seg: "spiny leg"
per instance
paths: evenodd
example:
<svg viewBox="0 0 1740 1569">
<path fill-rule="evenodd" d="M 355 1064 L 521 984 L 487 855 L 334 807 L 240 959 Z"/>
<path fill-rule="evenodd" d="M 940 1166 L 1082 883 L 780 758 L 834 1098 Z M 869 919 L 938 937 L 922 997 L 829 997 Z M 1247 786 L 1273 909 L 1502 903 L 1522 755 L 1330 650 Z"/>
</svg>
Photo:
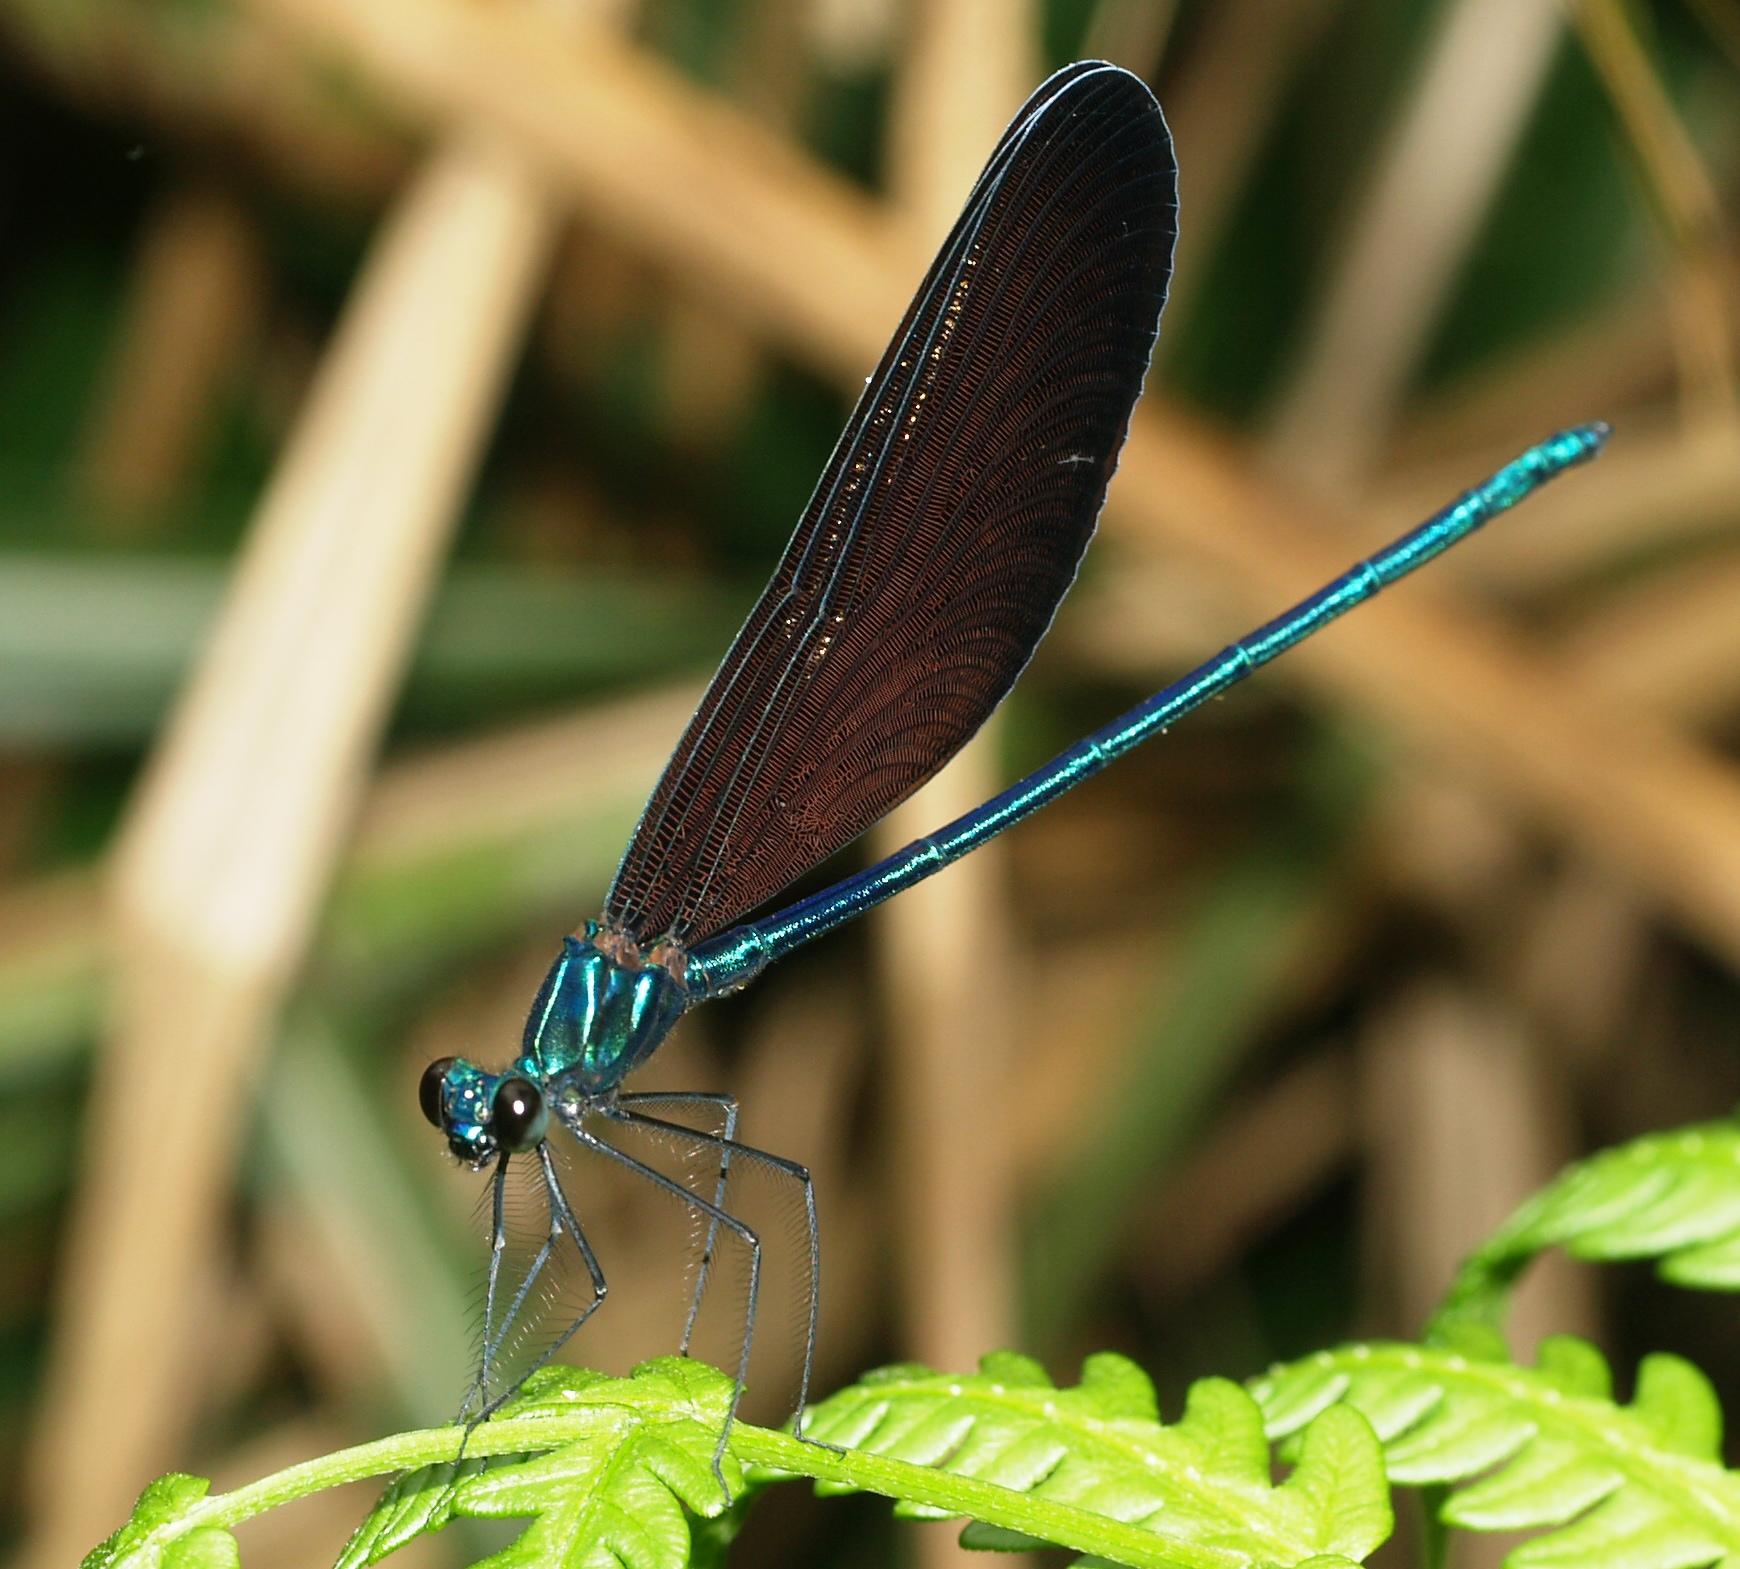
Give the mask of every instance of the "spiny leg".
<svg viewBox="0 0 1740 1569">
<path fill-rule="evenodd" d="M 560 1226 L 553 1217 L 550 1231 L 530 1263 L 493 1339 L 485 1343 L 484 1358 L 486 1368 L 496 1360 L 507 1335 L 521 1314 L 527 1296 L 549 1262 L 561 1234 Z"/>
<path fill-rule="evenodd" d="M 801 1164 L 722 1135 L 711 1134 L 626 1109 L 631 1097 L 624 1097 L 605 1113 L 612 1118 L 720 1149 L 723 1172 L 733 1156 L 762 1164 L 776 1173 L 798 1183 L 803 1197 L 808 1246 L 807 1307 L 805 1339 L 798 1403 L 793 1425 L 793 1436 L 803 1440 L 802 1428 L 807 1404 L 818 1330 L 820 1251 L 818 1216 L 811 1174 Z M 647 1096 L 647 1100 L 675 1098 Z M 709 1233 L 716 1236 L 717 1221 Z"/>
<path fill-rule="evenodd" d="M 731 1493 L 723 1475 L 722 1460 L 745 1385 L 759 1302 L 762 1245 L 756 1232 L 742 1221 L 688 1189 L 683 1184 L 590 1133 L 575 1120 L 565 1123 L 581 1143 L 631 1170 L 740 1238 L 748 1249 L 750 1265 L 744 1331 L 731 1401 L 715 1450 L 712 1470 L 728 1498 Z M 651 1120 L 621 1116 L 618 1120 L 631 1121 Z"/>
<path fill-rule="evenodd" d="M 477 1421 L 485 1420 L 509 1400 L 524 1381 L 548 1363 L 603 1304 L 609 1287 L 596 1257 L 560 1185 L 546 1142 L 537 1146 L 551 1212 L 551 1231 L 528 1272 L 497 1338 L 497 1349 L 520 1309 L 533 1281 L 548 1261 L 564 1229 L 572 1237 L 589 1276 L 593 1292 L 592 1300 L 577 1314 L 560 1335 L 544 1348 L 512 1388 L 503 1392 L 484 1407 Z"/>
<path fill-rule="evenodd" d="M 713 1203 L 722 1209 L 726 1196 L 732 1147 L 739 1110 L 736 1096 L 726 1093 L 690 1092 L 646 1092 L 620 1095 L 616 1104 L 624 1109 L 637 1105 L 709 1105 L 724 1112 L 723 1138 L 726 1142 L 720 1153 L 720 1163 Z M 718 1235 L 718 1221 L 709 1219 L 694 1289 L 679 1345 L 680 1354 L 688 1357 L 705 1289 L 709 1279 Z"/>
<path fill-rule="evenodd" d="M 487 1402 L 487 1379 L 494 1341 L 493 1327 L 499 1274 L 506 1245 L 505 1209 L 505 1184 L 509 1159 L 508 1152 L 502 1151 L 493 1180 L 491 1236 L 491 1253 L 488 1267 L 481 1352 L 478 1369 L 455 1421 L 467 1423 L 467 1433 L 473 1424 L 467 1420 L 474 1401 Z"/>
</svg>

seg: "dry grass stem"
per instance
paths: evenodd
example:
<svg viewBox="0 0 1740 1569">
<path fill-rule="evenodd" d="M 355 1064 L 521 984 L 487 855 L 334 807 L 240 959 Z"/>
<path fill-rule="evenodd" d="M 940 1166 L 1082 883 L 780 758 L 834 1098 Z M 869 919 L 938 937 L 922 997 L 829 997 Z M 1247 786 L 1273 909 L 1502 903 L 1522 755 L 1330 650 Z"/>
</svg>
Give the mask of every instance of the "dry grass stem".
<svg viewBox="0 0 1740 1569">
<path fill-rule="evenodd" d="M 1341 695 L 1463 767 L 1497 793 L 1608 863 L 1725 957 L 1740 956 L 1740 779 L 1722 759 L 1651 720 L 1601 702 L 1487 616 L 1453 608 L 1422 584 L 1372 603 L 1332 633 L 1296 651 L 1287 661 L 1290 673 L 1332 683 Z M 1159 542 L 1217 560 L 1229 578 L 1267 610 L 1300 598 L 1345 565 L 1348 549 L 1327 543 L 1332 527 L 1302 528 L 1301 507 L 1253 479 L 1249 466 L 1179 417 L 1151 405 L 1133 428 L 1113 518 Z"/>
<path fill-rule="evenodd" d="M 874 914 L 871 921 L 887 1002 L 892 1059 L 888 1076 L 890 1195 L 895 1214 L 902 1353 L 940 1367 L 970 1366 L 982 1349 L 1012 1339 L 1013 1217 L 1009 1120 L 1002 1112 L 1010 1093 L 1007 1047 L 1015 1020 L 1013 959 L 1015 940 L 1006 920 L 1006 849 L 996 845 Z M 1011 26 L 1006 0 L 948 0 L 925 11 L 902 65 L 889 159 L 897 208 L 916 240 L 911 252 L 919 265 L 956 214 L 984 152 L 1032 79 L 1036 19 L 1027 5 Z M 994 721 L 941 773 L 875 830 L 874 850 L 884 854 L 973 808 L 1001 785 Z M 919 1545 L 926 1565 L 960 1562 L 961 1551 L 949 1537 L 935 1532 Z"/>
<path fill-rule="evenodd" d="M 1202 20 L 1201 34 L 1164 107 L 1178 147 L 1187 150 L 1181 171 L 1181 221 L 1168 307 L 1173 319 L 1190 316 L 1193 298 L 1277 116 L 1282 112 L 1289 75 L 1309 52 L 1334 14 L 1337 0 L 1220 0 Z M 1156 352 L 1164 365 L 1170 342 L 1163 330 Z"/>
<path fill-rule="evenodd" d="M 35 1562 L 59 1565 L 121 1513 L 144 1479 L 171 1460 L 184 1439 L 199 1282 L 222 1251 L 222 1207 L 254 1077 L 326 883 L 490 417 L 547 247 L 550 225 L 537 183 L 494 144 L 471 139 L 436 160 L 406 197 L 375 253 L 258 517 L 221 621 L 140 789 L 115 864 L 116 1012 L 91 1109 L 93 1159 L 65 1251 L 60 1338 L 33 1475 L 45 1532 Z"/>
<path fill-rule="evenodd" d="M 1509 591 L 1532 594 L 1575 586 L 1578 580 L 1626 566 L 1643 557 L 1728 535 L 1732 528 L 1740 485 L 1740 427 L 1714 419 L 1689 428 L 1642 417 L 1621 427 L 1600 463 L 1599 482 L 1553 486 L 1530 502 L 1525 514 L 1498 527 L 1448 567 Z M 1509 440 L 1422 467 L 1362 507 L 1358 541 L 1373 546 L 1392 536 L 1400 519 L 1423 516 L 1516 451 L 1517 435 Z M 1530 435 L 1545 432 L 1538 422 L 1527 427 Z"/>
<path fill-rule="evenodd" d="M 688 686 L 590 708 L 581 714 L 525 725 L 417 755 L 388 767 L 370 784 L 336 876 L 347 882 L 405 872 L 454 847 L 492 847 L 504 855 L 523 856 L 525 844 L 575 821 L 578 810 L 617 812 L 626 826 L 669 753 L 670 739 L 693 710 L 697 692 Z M 0 976 L 9 993 L 52 999 L 81 984 L 94 985 L 103 951 L 101 904 L 95 878 L 84 872 L 61 872 L 19 883 L 0 894 Z M 574 866 L 564 863 L 546 868 L 552 894 L 570 904 L 583 893 Z M 30 1071 L 25 1053 L 11 1047 L 5 1063 L 11 1072 Z M 63 1061 L 61 1048 L 44 1048 Z"/>
<path fill-rule="evenodd" d="M 976 855 L 871 916 L 887 1013 L 892 1060 L 887 1071 L 891 1156 L 906 1326 L 902 1353 L 941 1367 L 970 1366 L 983 1348 L 1008 1343 L 1013 1327 L 1008 1320 L 1012 1193 L 1005 1174 L 1013 1155 L 1008 1107 L 1012 1092 L 1008 1046 L 1019 1014 L 1014 938 L 1007 925 L 1004 857 Z M 1000 785 L 992 735 L 977 738 L 946 770 L 880 825 L 873 848 L 889 851 L 970 810 Z"/>
<path fill-rule="evenodd" d="M 1670 286 L 1686 414 L 1690 423 L 1714 416 L 1731 423 L 1740 415 L 1733 347 L 1736 325 L 1736 304 L 1721 199 L 1695 146 L 1677 116 L 1660 75 L 1648 57 L 1624 5 L 1617 0 L 1576 0 L 1569 11 L 1579 39 L 1607 90 L 1637 160 L 1647 191 L 1675 257 Z"/>
<path fill-rule="evenodd" d="M 1638 1016 L 1653 950 L 1646 915 L 1627 890 L 1585 863 L 1575 862 L 1555 870 L 1528 902 L 1526 928 L 1499 958 L 1509 987 L 1527 1009 L 1544 1043 L 1572 1070 L 1594 1071 L 1631 1048 L 1629 1022 Z"/>
<path fill-rule="evenodd" d="M 1303 359 L 1274 424 L 1271 452 L 1277 467 L 1330 494 L 1356 490 L 1379 451 L 1499 182 L 1509 166 L 1561 34 L 1559 8 L 1552 0 L 1450 0 L 1413 95 L 1376 163 L 1372 186 L 1351 228 L 1340 265 L 1310 326 Z"/>
<path fill-rule="evenodd" d="M 1576 619 L 1557 646 L 1564 660 L 1592 688 L 1636 710 L 1663 715 L 1689 727 L 1709 729 L 1740 709 L 1740 552 L 1733 550 L 1664 570 Z"/>
<path fill-rule="evenodd" d="M 1563 1082 L 1538 1070 L 1531 1040 L 1490 1004 L 1450 982 L 1423 982 L 1399 994 L 1391 1008 L 1377 1015 L 1362 1048 L 1360 1102 L 1373 1164 L 1370 1207 L 1383 1301 L 1377 1316 L 1378 1333 L 1413 1335 L 1429 1316 L 1460 1260 L 1531 1191 L 1549 1180 L 1567 1155 Z M 1544 1331 L 1590 1335 L 1596 1327 L 1589 1275 L 1557 1268 L 1532 1273 L 1519 1298 L 1511 1329 L 1515 1346 L 1528 1353 Z"/>
<path fill-rule="evenodd" d="M 1178 17 L 1179 0 L 1096 0 L 1081 49 L 1082 57 L 1112 60 L 1153 81 Z"/>
<path fill-rule="evenodd" d="M 349 862 L 356 871 L 380 870 L 425 857 L 437 846 L 514 840 L 544 825 L 574 818 L 578 803 L 623 796 L 636 805 L 668 758 L 672 739 L 692 712 L 699 695 L 696 685 L 686 683 L 416 753 L 384 770 L 371 785 L 357 815 Z"/>
<path fill-rule="evenodd" d="M 286 69 L 279 42 L 243 11 L 214 7 L 196 28 L 178 27 L 174 15 L 158 9 L 103 5 L 81 10 L 78 26 L 24 26 L 29 7 L 9 8 L 7 38 L 37 71 L 62 84 L 70 99 L 99 107 L 123 122 L 143 122 L 177 138 L 199 139 L 257 159 L 277 180 L 322 199 L 379 200 L 406 168 L 407 150 L 381 121 L 356 115 L 354 107 L 332 92 L 332 79 Z M 51 3 L 38 9 L 45 18 L 65 9 Z"/>
<path fill-rule="evenodd" d="M 1674 378 L 1676 368 L 1670 314 L 1663 298 L 1656 291 L 1627 289 L 1544 341 L 1498 353 L 1437 391 L 1425 393 L 1401 413 L 1384 457 L 1387 483 L 1420 482 L 1436 468 L 1505 452 L 1527 430 L 1559 428 L 1580 422 L 1596 411 L 1627 435 L 1638 422 L 1661 424 L 1657 403 Z"/>
<path fill-rule="evenodd" d="M 787 142 L 724 103 L 704 95 L 670 68 L 601 27 L 562 29 L 535 8 L 477 8 L 455 0 L 383 0 L 364 8 L 334 0 L 249 0 L 255 9 L 324 57 L 336 53 L 364 71 L 385 100 L 432 124 L 485 122 L 542 161 L 592 222 L 646 255 L 671 261 L 691 286 L 778 343 L 798 347 L 842 376 L 859 381 L 879 350 L 912 282 L 905 267 L 891 266 L 889 225 L 872 205 Z"/>
<path fill-rule="evenodd" d="M 1032 965 L 1022 982 L 1022 1007 L 1016 1020 L 1008 1112 L 1010 1145 L 1017 1153 L 1018 1181 L 1023 1192 L 1036 1193 L 1081 1149 L 1084 1128 L 1092 1126 L 1095 1108 L 1109 1104 L 1129 1077 L 1127 1054 L 1133 1023 L 1171 979 L 1163 964 L 1174 933 L 1147 925 L 1090 941 L 1050 946 L 1044 962 Z"/>
</svg>

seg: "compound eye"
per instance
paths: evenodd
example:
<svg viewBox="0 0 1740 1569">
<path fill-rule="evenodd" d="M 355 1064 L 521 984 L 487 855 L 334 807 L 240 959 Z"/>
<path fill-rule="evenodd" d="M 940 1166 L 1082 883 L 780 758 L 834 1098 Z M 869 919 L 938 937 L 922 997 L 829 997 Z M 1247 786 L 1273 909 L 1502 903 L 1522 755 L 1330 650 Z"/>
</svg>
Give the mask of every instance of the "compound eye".
<svg viewBox="0 0 1740 1569">
<path fill-rule="evenodd" d="M 421 1077 L 418 1093 L 420 1106 L 425 1117 L 434 1127 L 443 1127 L 442 1107 L 442 1091 L 446 1077 L 455 1060 L 453 1057 L 442 1057 L 430 1063 Z"/>
<path fill-rule="evenodd" d="M 543 1140 L 547 1124 L 547 1112 L 543 1097 L 536 1085 L 519 1076 L 510 1076 L 500 1082 L 492 1103 L 491 1130 L 499 1146 L 512 1152 L 521 1153 L 533 1149 Z"/>
</svg>

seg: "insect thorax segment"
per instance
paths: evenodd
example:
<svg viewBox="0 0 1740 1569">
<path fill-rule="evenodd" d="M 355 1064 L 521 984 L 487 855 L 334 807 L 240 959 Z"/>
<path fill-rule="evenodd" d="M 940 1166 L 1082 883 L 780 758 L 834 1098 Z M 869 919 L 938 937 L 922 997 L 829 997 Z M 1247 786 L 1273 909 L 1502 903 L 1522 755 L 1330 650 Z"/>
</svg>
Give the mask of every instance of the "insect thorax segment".
<svg viewBox="0 0 1740 1569">
<path fill-rule="evenodd" d="M 631 937 L 589 921 L 579 934 L 564 937 L 563 948 L 538 991 L 525 1026 L 523 1053 L 545 1080 L 560 1079 L 591 1096 L 609 1091 L 654 1051 L 687 1007 L 691 998 L 682 978 L 683 955 L 677 948 L 661 945 L 644 956 Z"/>
</svg>

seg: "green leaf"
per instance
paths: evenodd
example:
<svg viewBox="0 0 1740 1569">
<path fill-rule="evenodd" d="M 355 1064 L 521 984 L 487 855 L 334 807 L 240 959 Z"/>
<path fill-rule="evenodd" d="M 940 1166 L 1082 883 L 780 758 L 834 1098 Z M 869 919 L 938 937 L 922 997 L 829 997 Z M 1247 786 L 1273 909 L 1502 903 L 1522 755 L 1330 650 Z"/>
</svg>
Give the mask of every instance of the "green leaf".
<svg viewBox="0 0 1740 1569">
<path fill-rule="evenodd" d="M 516 1541 L 483 1562 L 490 1569 L 677 1569 L 689 1563 L 691 1543 L 687 1514 L 713 1516 L 723 1512 L 729 1500 L 713 1470 L 717 1440 L 730 1408 L 733 1385 L 729 1377 L 697 1361 L 671 1357 L 643 1364 L 624 1380 L 566 1367 L 545 1369 L 501 1414 L 501 1420 L 546 1415 L 562 1418 L 566 1432 L 579 1417 L 582 1431 L 544 1453 L 495 1460 L 453 1484 L 445 1514 L 478 1518 L 531 1517 L 532 1523 Z M 726 1483 L 736 1492 L 742 1471 L 728 1452 L 723 1461 Z M 425 1507 L 422 1488 L 411 1503 L 411 1514 Z"/>
<path fill-rule="evenodd" d="M 1006 1353 L 986 1358 L 978 1375 L 952 1380 L 913 1366 L 881 1370 L 816 1409 L 810 1428 L 821 1444 L 737 1422 L 727 1453 L 716 1455 L 734 1384 L 726 1374 L 680 1357 L 643 1364 L 626 1380 L 566 1367 L 544 1370 L 494 1419 L 466 1433 L 450 1428 L 402 1434 L 306 1461 L 212 1499 L 199 1479 L 167 1478 L 146 1494 L 130 1524 L 92 1557 L 90 1569 L 237 1569 L 230 1527 L 310 1493 L 370 1476 L 399 1475 L 343 1554 L 341 1569 L 366 1569 L 411 1539 L 456 1517 L 529 1519 L 523 1534 L 479 1569 L 719 1569 L 752 1488 L 776 1477 L 808 1476 L 825 1488 L 880 1492 L 912 1515 L 977 1521 L 970 1540 L 1001 1547 L 1042 1541 L 1137 1569 L 1246 1569 L 1255 1564 L 1346 1563 L 1376 1546 L 1391 1525 L 1376 1438 L 1353 1411 L 1332 1411 L 1307 1434 L 1293 1475 L 1276 1487 L 1259 1409 L 1235 1384 L 1209 1379 L 1192 1388 L 1182 1420 L 1161 1425 L 1149 1380 L 1123 1358 L 1090 1358 L 1079 1388 L 1057 1390 L 1036 1362 Z M 862 1427 L 865 1449 L 831 1447 Z"/>
<path fill-rule="evenodd" d="M 1545 1344 L 1537 1367 L 1519 1367 L 1499 1357 L 1471 1357 L 1442 1348 L 1392 1344 L 1357 1344 L 1278 1368 L 1252 1386 L 1272 1438 L 1285 1438 L 1311 1422 L 1304 1444 L 1333 1410 L 1350 1407 L 1365 1415 L 1380 1438 L 1391 1481 L 1413 1485 L 1458 1484 L 1440 1510 L 1443 1522 L 1466 1530 L 1544 1531 L 1509 1555 L 1510 1569 L 1554 1569 L 1575 1564 L 1607 1569 L 1692 1569 L 1740 1556 L 1740 1477 L 1720 1464 L 1721 1415 L 1709 1383 L 1694 1366 L 1674 1356 L 1653 1355 L 1640 1366 L 1636 1397 L 1628 1407 L 1612 1402 L 1607 1366 L 1592 1347 L 1563 1337 Z"/>
<path fill-rule="evenodd" d="M 1382 1458 L 1374 1444 L 1372 1428 L 1348 1407 L 1337 1407 L 1325 1412 L 1305 1429 L 1299 1462 L 1287 1485 L 1310 1496 L 1328 1527 L 1320 1544 L 1326 1554 L 1343 1559 L 1363 1560 L 1388 1538 L 1394 1523 Z"/>
<path fill-rule="evenodd" d="M 1632 1407 L 1652 1424 L 1664 1445 L 1701 1460 L 1720 1460 L 1722 1440 L 1722 1412 L 1714 1391 L 1706 1378 L 1693 1365 L 1673 1355 L 1657 1354 L 1643 1359 Z"/>
<path fill-rule="evenodd" d="M 84 1558 L 82 1569 L 238 1569 L 240 1558 L 235 1538 L 226 1530 L 205 1526 L 177 1532 L 194 1506 L 202 1501 L 210 1486 L 208 1479 L 173 1472 L 152 1482 L 144 1491 L 127 1523 Z"/>
<path fill-rule="evenodd" d="M 442 1529 L 451 1517 L 455 1486 L 460 1479 L 481 1469 L 482 1461 L 443 1463 L 419 1468 L 396 1479 L 355 1532 L 337 1562 L 334 1569 L 367 1569 L 421 1534 Z"/>
<path fill-rule="evenodd" d="M 210 1527 L 197 1529 L 169 1545 L 163 1560 L 168 1569 L 241 1569 L 239 1547 L 233 1535 L 227 1530 Z"/>
<path fill-rule="evenodd" d="M 560 1366 L 529 1379 L 519 1397 L 488 1422 L 468 1431 L 446 1428 L 401 1434 L 302 1462 L 218 1497 L 205 1497 L 208 1484 L 199 1478 L 169 1475 L 146 1490 L 128 1523 L 86 1559 L 86 1569 L 237 1569 L 239 1561 L 229 1530 L 238 1523 L 318 1491 L 373 1476 L 399 1475 L 339 1559 L 343 1569 L 365 1569 L 421 1533 L 440 1529 L 454 1516 L 531 1518 L 519 1541 L 486 1560 L 491 1569 L 522 1565 L 624 1569 L 680 1569 L 692 1560 L 688 1519 L 724 1515 L 728 1496 L 714 1467 L 717 1443 L 730 1407 L 734 1380 L 698 1361 L 668 1358 L 644 1364 L 626 1379 Z M 739 1521 L 734 1517 L 701 1534 L 700 1553 L 715 1566 Z M 742 1497 L 741 1466 L 729 1452 L 719 1462 L 725 1481 Z M 757 1432 L 768 1446 L 792 1446 L 781 1434 Z"/>
<path fill-rule="evenodd" d="M 1192 1386 L 1182 1420 L 1168 1427 L 1159 1421 L 1152 1385 L 1132 1362 L 1109 1354 L 1088 1359 L 1080 1386 L 1061 1390 L 1030 1360 L 1004 1354 L 984 1359 L 978 1374 L 954 1377 L 911 1366 L 883 1369 L 816 1406 L 805 1428 L 811 1438 L 1010 1489 L 1038 1503 L 1064 1505 L 1129 1524 L 1160 1537 L 1158 1559 L 1202 1563 L 1205 1548 L 1221 1563 L 1299 1565 L 1319 1556 L 1362 1559 L 1387 1537 L 1393 1524 L 1381 1459 L 1369 1425 L 1350 1410 L 1332 1412 L 1307 1432 L 1297 1465 L 1284 1483 L 1273 1484 L 1261 1413 L 1248 1394 L 1231 1382 L 1211 1378 Z M 969 1526 L 961 1538 L 966 1545 L 1007 1547 L 1061 1539 L 1046 1533 L 1044 1509 L 1035 1509 L 1018 1531 L 1009 1523 Z M 901 1503 L 898 1514 L 931 1520 L 965 1512 L 941 1506 Z"/>
<path fill-rule="evenodd" d="M 1704 1289 L 1740 1291 L 1740 1121 L 1724 1121 L 1645 1137 L 1576 1164 L 1525 1203 L 1464 1264 L 1432 1324 L 1432 1339 L 1444 1341 L 1466 1322 L 1494 1326 L 1501 1322 L 1517 1278 L 1536 1255 L 1550 1247 L 1563 1247 L 1574 1256 L 1590 1260 L 1658 1258 L 1660 1275 L 1677 1284 Z"/>
</svg>

